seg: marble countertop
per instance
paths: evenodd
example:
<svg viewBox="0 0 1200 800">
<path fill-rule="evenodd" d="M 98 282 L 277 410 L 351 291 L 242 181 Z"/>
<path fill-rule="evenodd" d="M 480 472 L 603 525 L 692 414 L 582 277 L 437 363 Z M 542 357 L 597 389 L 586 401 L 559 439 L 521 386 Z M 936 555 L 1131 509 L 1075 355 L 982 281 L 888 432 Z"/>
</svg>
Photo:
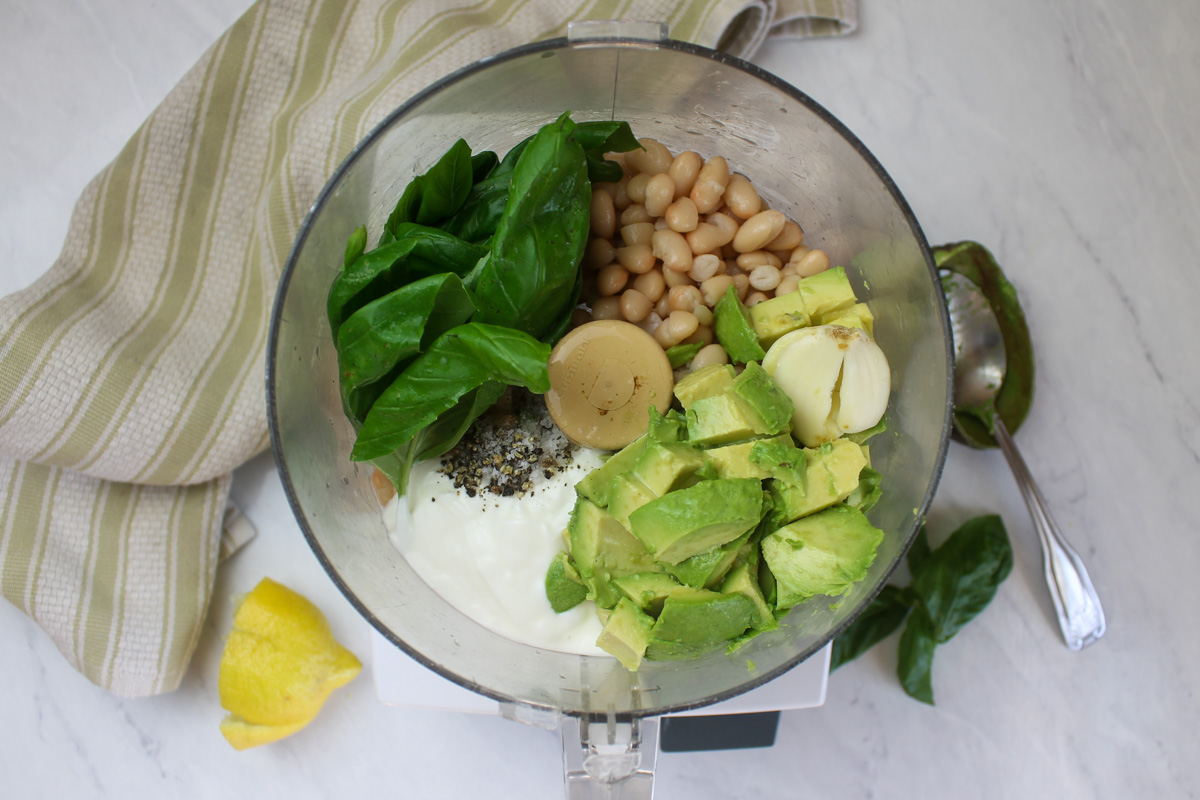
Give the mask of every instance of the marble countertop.
<svg viewBox="0 0 1200 800">
<path fill-rule="evenodd" d="M 936 655 L 934 708 L 909 699 L 897 684 L 895 637 L 831 676 L 823 707 L 784 712 L 773 749 L 659 755 L 657 797 L 1064 798 L 1189 797 L 1200 791 L 1200 762 L 1195 757 L 1200 651 L 1191 616 L 1200 606 L 1200 541 L 1187 497 L 1200 486 L 1200 375 L 1192 349 L 1200 337 L 1200 270 L 1196 270 L 1200 208 L 1200 101 L 1200 6 L 1184 0 L 1146 4 L 1028 0 L 988 3 L 924 0 L 901 4 L 862 0 L 860 29 L 845 39 L 769 43 L 754 60 L 829 107 L 876 154 L 904 193 L 933 244 L 971 238 L 989 245 L 1020 292 L 1037 349 L 1038 398 L 1017 440 L 1063 528 L 1087 563 L 1109 616 L 1106 638 L 1083 652 L 1069 652 L 1057 634 L 1034 534 L 1002 456 L 953 445 L 929 522 L 935 541 L 973 513 L 1001 513 L 1014 542 L 1016 566 L 989 608 Z M 260 530 L 257 539 L 220 569 L 208 625 L 182 689 L 157 699 L 125 700 L 105 694 L 70 669 L 46 636 L 11 605 L 0 602 L 0 768 L 6 797 L 456 797 L 561 797 L 559 742 L 550 732 L 489 717 L 390 707 L 377 703 L 369 674 L 337 693 L 309 730 L 275 745 L 237 754 L 218 735 L 217 665 L 234 597 L 267 574 L 302 591 L 326 611 L 340 639 L 366 658 L 370 630 L 330 583 L 297 531 L 268 454 L 237 471 L 233 496 Z M 246 0 L 48 0 L 36 3 L 0 2 L 0 293 L 33 281 L 56 257 L 75 198 L 195 59 L 247 6 Z"/>
</svg>

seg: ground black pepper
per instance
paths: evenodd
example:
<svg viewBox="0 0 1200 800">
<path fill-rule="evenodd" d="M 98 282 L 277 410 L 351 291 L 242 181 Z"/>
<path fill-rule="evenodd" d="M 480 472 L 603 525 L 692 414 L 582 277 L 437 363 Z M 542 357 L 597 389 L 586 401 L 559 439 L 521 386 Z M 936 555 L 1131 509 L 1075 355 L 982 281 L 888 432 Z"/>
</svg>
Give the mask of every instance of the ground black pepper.
<svg viewBox="0 0 1200 800">
<path fill-rule="evenodd" d="M 569 442 L 551 419 L 540 396 L 523 391 L 510 390 L 500 402 L 476 421 L 458 444 L 441 458 L 439 472 L 452 479 L 455 487 L 471 497 L 493 495 L 508 497 L 521 497 L 535 490 L 541 479 L 550 479 L 574 462 L 576 446 Z"/>
</svg>

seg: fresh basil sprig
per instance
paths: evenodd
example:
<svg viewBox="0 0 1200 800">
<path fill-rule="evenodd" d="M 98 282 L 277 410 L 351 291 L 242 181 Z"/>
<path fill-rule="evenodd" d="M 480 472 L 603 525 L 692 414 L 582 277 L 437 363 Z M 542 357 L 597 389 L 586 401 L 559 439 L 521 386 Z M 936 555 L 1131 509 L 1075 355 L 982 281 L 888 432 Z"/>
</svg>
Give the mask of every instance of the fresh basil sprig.
<svg viewBox="0 0 1200 800">
<path fill-rule="evenodd" d="M 982 515 L 966 521 L 937 549 L 930 549 L 923 526 L 908 553 L 907 559 L 912 577 L 908 588 L 887 585 L 854 623 L 833 641 L 831 670 L 853 660 L 906 623 L 899 643 L 898 676 L 906 694 L 933 705 L 932 662 L 936 647 L 947 642 L 990 603 L 1000 584 L 1012 571 L 1012 550 L 1003 522 L 998 515 Z"/>
<path fill-rule="evenodd" d="M 388 218 L 376 248 L 367 250 L 367 230 L 359 226 L 348 240 L 343 267 L 330 288 L 327 312 L 338 352 L 340 385 L 345 412 L 359 433 L 350 458 L 370 462 L 385 473 L 403 495 L 413 461 L 439 456 L 457 444 L 473 421 L 498 400 L 506 386 L 522 386 L 539 393 L 548 390 L 547 361 L 551 344 L 566 331 L 582 285 L 581 260 L 589 229 L 591 181 L 620 178 L 620 166 L 604 159 L 604 153 L 640 147 L 627 122 L 574 123 L 567 112 L 499 158 L 489 150 L 474 154 L 461 138 L 429 170 L 409 182 Z"/>
</svg>

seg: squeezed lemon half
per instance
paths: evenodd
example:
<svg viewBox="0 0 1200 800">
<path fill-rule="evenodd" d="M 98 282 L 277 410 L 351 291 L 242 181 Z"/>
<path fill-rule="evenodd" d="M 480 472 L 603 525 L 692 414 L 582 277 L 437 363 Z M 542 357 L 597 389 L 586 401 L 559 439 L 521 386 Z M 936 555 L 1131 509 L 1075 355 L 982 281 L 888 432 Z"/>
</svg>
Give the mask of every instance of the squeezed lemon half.
<svg viewBox="0 0 1200 800">
<path fill-rule="evenodd" d="M 361 663 L 352 653 L 335 640 L 324 615 L 305 597 L 266 577 L 239 603 L 220 663 L 218 684 L 221 706 L 230 713 L 220 724 L 220 731 L 234 748 L 241 750 L 277 740 L 297 732 L 314 719 L 333 690 L 350 682 L 360 673 Z"/>
</svg>

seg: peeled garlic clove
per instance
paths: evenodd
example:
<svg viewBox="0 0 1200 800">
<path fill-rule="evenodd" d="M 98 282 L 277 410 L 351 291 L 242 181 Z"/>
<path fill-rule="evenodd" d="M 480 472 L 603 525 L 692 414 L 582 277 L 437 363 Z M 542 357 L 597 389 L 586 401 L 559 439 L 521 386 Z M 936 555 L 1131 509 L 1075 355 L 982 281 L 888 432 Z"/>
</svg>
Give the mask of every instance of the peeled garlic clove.
<svg viewBox="0 0 1200 800">
<path fill-rule="evenodd" d="M 838 395 L 839 403 L 836 413 L 837 426 L 842 433 L 854 433 L 868 429 L 879 422 L 886 410 L 890 394 L 890 368 L 883 352 L 875 341 L 862 331 L 856 331 L 857 335 L 850 342 L 845 352 Z"/>
<path fill-rule="evenodd" d="M 763 367 L 793 402 L 795 410 L 792 420 L 792 434 L 807 447 L 814 447 L 837 438 L 841 433 L 832 417 L 834 402 L 834 393 L 842 367 L 844 352 L 838 339 L 831 335 L 830 325 L 798 329 L 783 336 L 770 347 L 762 363 Z"/>
</svg>

